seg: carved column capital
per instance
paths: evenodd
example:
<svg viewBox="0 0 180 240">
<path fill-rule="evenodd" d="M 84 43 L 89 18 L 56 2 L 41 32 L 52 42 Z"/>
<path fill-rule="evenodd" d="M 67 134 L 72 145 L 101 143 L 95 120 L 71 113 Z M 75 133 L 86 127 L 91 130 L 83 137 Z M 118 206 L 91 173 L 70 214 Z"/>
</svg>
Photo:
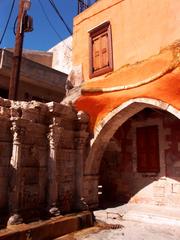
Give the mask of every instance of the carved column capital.
<svg viewBox="0 0 180 240">
<path fill-rule="evenodd" d="M 77 113 L 77 117 L 80 122 L 83 123 L 88 123 L 89 121 L 89 116 L 86 112 L 82 111 L 78 111 Z"/>
<path fill-rule="evenodd" d="M 17 142 L 17 144 L 22 142 L 22 140 L 25 135 L 25 127 L 18 126 L 16 122 L 13 122 L 12 124 L 11 131 L 13 134 L 13 141 L 16 145 Z"/>
</svg>

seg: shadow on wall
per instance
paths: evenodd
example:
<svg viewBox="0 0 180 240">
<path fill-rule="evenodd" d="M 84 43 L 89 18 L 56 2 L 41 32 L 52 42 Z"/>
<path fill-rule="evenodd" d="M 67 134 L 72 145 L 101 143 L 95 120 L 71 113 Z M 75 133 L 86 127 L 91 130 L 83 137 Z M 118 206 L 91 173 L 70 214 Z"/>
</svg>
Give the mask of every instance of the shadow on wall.
<svg viewBox="0 0 180 240">
<path fill-rule="evenodd" d="M 99 179 L 99 193 L 99 204 L 100 208 L 112 207 L 129 202 L 162 205 L 180 206 L 180 151 L 179 147 L 180 137 L 180 121 L 171 114 L 161 110 L 146 108 L 129 119 L 119 128 L 111 139 L 105 151 L 101 161 Z"/>
<path fill-rule="evenodd" d="M 27 223 L 36 220 L 42 220 L 62 214 L 64 214 L 79 210 L 77 203 L 79 199 L 77 194 L 76 187 L 79 183 L 77 179 L 78 173 L 77 168 L 81 163 L 81 153 L 90 133 L 87 131 L 88 119 L 84 118 L 82 113 L 79 114 L 77 119 L 77 112 L 70 106 L 52 102 L 46 104 L 34 101 L 29 102 L 13 101 L 0 98 L 0 107 L 1 111 L 0 116 L 0 228 L 6 227 L 7 222 L 13 224 L 21 222 Z"/>
</svg>

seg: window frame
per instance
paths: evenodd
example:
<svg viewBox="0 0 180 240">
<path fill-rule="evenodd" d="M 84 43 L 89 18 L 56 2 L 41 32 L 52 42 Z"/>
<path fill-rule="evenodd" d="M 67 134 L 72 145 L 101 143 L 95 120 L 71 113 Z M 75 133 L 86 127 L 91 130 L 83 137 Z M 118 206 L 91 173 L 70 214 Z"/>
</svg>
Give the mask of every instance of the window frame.
<svg viewBox="0 0 180 240">
<path fill-rule="evenodd" d="M 113 69 L 113 59 L 112 42 L 112 37 L 110 21 L 107 21 L 89 31 L 89 77 L 91 78 L 99 76 L 112 71 Z M 108 66 L 100 68 L 100 69 L 94 71 L 93 66 L 93 38 L 95 38 L 104 33 L 107 33 L 108 39 L 108 62 L 109 62 Z"/>
</svg>

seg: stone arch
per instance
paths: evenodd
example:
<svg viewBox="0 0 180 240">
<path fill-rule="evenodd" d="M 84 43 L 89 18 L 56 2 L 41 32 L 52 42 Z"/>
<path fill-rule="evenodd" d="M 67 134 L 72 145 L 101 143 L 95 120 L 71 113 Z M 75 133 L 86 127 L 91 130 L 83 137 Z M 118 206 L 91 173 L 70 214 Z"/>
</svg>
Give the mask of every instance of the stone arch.
<svg viewBox="0 0 180 240">
<path fill-rule="evenodd" d="M 85 163 L 84 174 L 85 176 L 90 175 L 98 175 L 99 168 L 101 160 L 101 158 L 108 143 L 111 138 L 118 128 L 126 121 L 135 114 L 147 107 L 152 108 L 156 108 L 167 111 L 175 116 L 180 119 L 180 111 L 176 109 L 171 105 L 165 102 L 156 99 L 144 98 L 136 98 L 127 101 L 119 106 L 111 112 L 103 119 L 101 121 L 96 127 L 94 131 L 94 137 L 91 141 L 91 148 L 88 156 Z"/>
<path fill-rule="evenodd" d="M 98 124 L 94 130 L 94 137 L 91 141 L 91 147 L 88 155 L 84 163 L 83 185 L 83 189 L 82 194 L 90 208 L 96 208 L 99 203 L 98 196 L 99 174 L 100 166 L 102 157 L 109 142 L 112 137 L 118 128 L 125 122 L 134 115 L 139 112 L 146 108 L 155 108 L 166 111 L 170 113 L 179 119 L 180 119 L 180 111 L 167 103 L 156 99 L 144 98 L 136 98 L 128 101 L 122 104 L 115 109 L 111 112 Z"/>
</svg>

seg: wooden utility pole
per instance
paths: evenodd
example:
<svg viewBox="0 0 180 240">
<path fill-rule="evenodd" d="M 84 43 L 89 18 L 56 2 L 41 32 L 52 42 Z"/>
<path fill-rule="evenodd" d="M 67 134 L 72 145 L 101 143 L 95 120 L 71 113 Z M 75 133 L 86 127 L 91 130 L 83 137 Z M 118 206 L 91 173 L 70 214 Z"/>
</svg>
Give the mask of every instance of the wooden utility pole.
<svg viewBox="0 0 180 240">
<path fill-rule="evenodd" d="M 27 15 L 27 10 L 29 9 L 30 5 L 30 0 L 20 0 L 19 5 L 18 17 L 17 22 L 17 26 L 15 44 L 12 63 L 12 68 L 10 80 L 9 89 L 9 99 L 13 100 L 17 100 L 17 96 L 19 83 L 20 70 L 21 62 L 22 55 L 23 43 L 25 28 L 25 22 Z"/>
</svg>

